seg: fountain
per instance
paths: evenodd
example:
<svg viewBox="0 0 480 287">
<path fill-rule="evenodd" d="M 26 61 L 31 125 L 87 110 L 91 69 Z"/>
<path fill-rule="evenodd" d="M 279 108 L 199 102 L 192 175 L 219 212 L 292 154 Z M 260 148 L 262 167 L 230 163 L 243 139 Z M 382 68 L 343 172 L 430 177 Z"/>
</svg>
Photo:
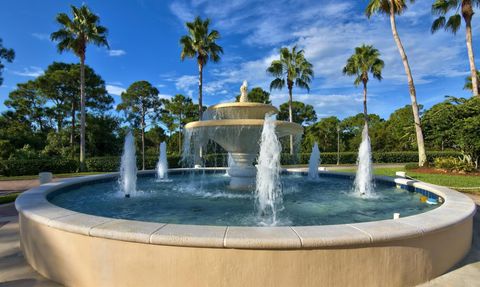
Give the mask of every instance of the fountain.
<svg viewBox="0 0 480 287">
<path fill-rule="evenodd" d="M 166 144 L 167 143 L 163 142 L 160 145 L 160 151 L 159 158 L 158 162 L 156 166 L 157 178 L 157 180 L 164 180 L 168 179 L 168 166 L 166 148 Z"/>
<path fill-rule="evenodd" d="M 317 179 L 318 179 L 318 168 L 321 161 L 320 157 L 320 153 L 317 142 L 315 142 L 313 148 L 312 146 L 312 150 L 309 161 L 309 169 L 308 174 L 309 178 L 314 180 Z"/>
<path fill-rule="evenodd" d="M 372 156 L 371 149 L 370 140 L 368 132 L 368 123 L 365 123 L 362 133 L 362 141 L 359 148 L 357 163 L 358 166 L 354 183 L 354 194 L 365 197 L 374 197 L 375 195 L 374 190 L 372 161 L 371 156 Z"/>
<path fill-rule="evenodd" d="M 131 131 L 130 130 L 125 138 L 124 149 L 121 159 L 120 176 L 119 180 L 120 188 L 127 198 L 136 191 L 137 171 L 135 149 L 135 141 Z"/>
<path fill-rule="evenodd" d="M 191 286 L 194 281 L 203 286 L 307 286 L 415 286 L 444 273 L 461 260 L 471 248 L 475 204 L 466 196 L 450 189 L 404 178 L 376 177 L 375 193 L 385 200 L 371 200 L 350 196 L 353 180 L 349 174 L 323 172 L 321 184 L 307 179 L 303 169 L 287 169 L 280 174 L 280 152 L 278 137 L 302 134 L 302 126 L 276 120 L 267 114 L 277 111 L 273 106 L 246 102 L 246 82 L 242 87 L 242 102 L 217 105 L 209 108 L 207 120 L 187 125 L 186 142 L 191 140 L 196 152 L 209 140 L 214 140 L 233 155 L 228 172 L 231 178 L 222 177 L 222 168 L 168 169 L 169 180 L 154 182 L 157 172 L 153 170 L 141 171 L 137 183 L 144 193 L 129 200 L 119 200 L 117 184 L 119 174 L 113 173 L 68 179 L 42 185 L 20 195 L 14 204 L 19 212 L 20 241 L 25 260 L 43 276 L 66 286 Z M 126 138 L 120 173 L 120 186 L 125 195 L 135 194 L 137 175 L 134 138 L 129 132 Z M 355 183 L 359 194 L 368 195 L 373 193 L 368 125 L 364 127 L 359 156 L 359 170 Z M 419 201 L 425 195 L 439 199 L 443 204 L 434 206 Z M 225 188 L 229 181 L 231 187 L 253 192 L 239 192 Z M 392 219 L 392 211 L 403 214 Z M 252 165 L 256 158 L 258 163 L 257 168 Z"/>
<path fill-rule="evenodd" d="M 266 115 L 260 142 L 260 152 L 258 158 L 256 181 L 255 198 L 256 206 L 262 225 L 275 225 L 277 221 L 276 212 L 281 208 L 282 202 L 282 195 L 280 175 L 281 166 L 280 161 L 281 152 L 282 148 L 275 132 L 275 115 Z"/>
<path fill-rule="evenodd" d="M 197 152 L 192 152 L 192 146 L 195 151 L 204 146 L 211 140 L 217 143 L 227 151 L 233 157 L 233 165 L 228 167 L 228 173 L 230 177 L 230 182 L 229 187 L 232 189 L 245 190 L 249 190 L 254 187 L 257 170 L 253 165 L 259 151 L 259 147 L 258 143 L 260 138 L 266 114 L 274 114 L 278 113 L 278 109 L 271 105 L 259 103 L 248 102 L 247 89 L 247 84 L 245 80 L 240 89 L 241 93 L 240 102 L 217 104 L 208 108 L 204 114 L 203 120 L 189 123 L 185 126 L 185 144 L 183 158 L 185 162 L 193 162 L 187 158 L 199 153 Z M 275 127 L 275 132 L 278 138 L 291 135 L 300 135 L 304 132 L 302 126 L 298 124 L 284 121 L 272 120 L 272 123 Z"/>
</svg>

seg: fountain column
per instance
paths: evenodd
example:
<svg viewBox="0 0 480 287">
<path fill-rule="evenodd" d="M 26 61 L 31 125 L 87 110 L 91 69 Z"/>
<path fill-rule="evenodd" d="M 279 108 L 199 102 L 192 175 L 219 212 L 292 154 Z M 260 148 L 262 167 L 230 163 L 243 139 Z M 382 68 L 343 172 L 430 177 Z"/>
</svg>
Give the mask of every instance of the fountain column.
<svg viewBox="0 0 480 287">
<path fill-rule="evenodd" d="M 256 153 L 252 154 L 248 153 L 231 153 L 233 160 L 233 165 L 229 167 L 227 171 L 229 176 L 231 177 L 230 184 L 230 188 L 235 189 L 246 189 L 255 185 L 256 169 L 253 165 L 253 163 L 256 157 Z"/>
</svg>

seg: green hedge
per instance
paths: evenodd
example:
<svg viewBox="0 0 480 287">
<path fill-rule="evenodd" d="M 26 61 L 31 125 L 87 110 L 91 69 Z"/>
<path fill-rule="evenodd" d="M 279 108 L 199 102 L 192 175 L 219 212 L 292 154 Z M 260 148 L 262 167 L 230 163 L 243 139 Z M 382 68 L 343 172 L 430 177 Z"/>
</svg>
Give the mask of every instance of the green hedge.
<svg viewBox="0 0 480 287">
<path fill-rule="evenodd" d="M 418 152 L 373 152 L 373 163 L 399 163 L 418 162 Z M 282 154 L 282 164 L 307 164 L 309 160 L 310 154 L 307 153 L 303 153 L 296 156 L 292 156 L 288 154 Z M 427 158 L 428 162 L 433 163 L 434 159 L 440 157 L 456 157 L 461 156 L 461 153 L 453 151 L 432 151 L 427 153 Z M 355 164 L 357 159 L 357 152 L 340 152 L 340 164 Z M 324 164 L 337 164 L 337 153 L 333 152 L 325 152 L 321 154 L 321 162 Z"/>
<path fill-rule="evenodd" d="M 7 176 L 32 175 L 38 174 L 41 171 L 49 171 L 55 173 L 68 173 L 77 172 L 79 165 L 76 160 L 57 158 L 52 159 L 18 160 L 8 160 L 0 161 L 0 175 Z M 96 172 L 105 172 L 118 171 L 120 167 L 120 156 L 111 156 L 109 157 L 95 157 L 86 159 L 86 165 L 87 171 Z M 397 163 L 418 162 L 418 152 L 375 152 L 373 155 L 373 161 L 377 163 Z M 210 154 L 205 156 L 204 161 L 204 165 L 209 167 L 216 166 L 224 166 L 227 162 L 227 154 Z M 295 156 L 287 154 L 282 154 L 282 164 L 307 164 L 311 154 L 302 153 Z M 433 163 L 434 159 L 440 157 L 458 157 L 462 155 L 458 152 L 449 151 L 445 152 L 438 152 L 434 151 L 427 153 L 429 162 Z M 357 152 L 342 152 L 340 155 L 340 163 L 345 164 L 352 164 L 356 163 Z M 335 164 L 337 161 L 337 153 L 325 152 L 321 154 L 321 160 L 323 164 Z M 168 156 L 169 167 L 174 168 L 181 167 L 181 157 L 177 155 Z M 146 169 L 154 169 L 156 165 L 158 158 L 154 156 L 146 156 L 145 161 Z M 141 169 L 141 156 L 137 156 L 137 166 Z"/>
<path fill-rule="evenodd" d="M 87 171 L 94 172 L 106 172 L 117 171 L 120 169 L 120 165 L 121 157 L 94 157 L 86 159 L 86 165 Z M 155 169 L 159 157 L 149 156 L 145 156 L 145 169 Z M 181 158 L 180 156 L 167 156 L 168 163 L 170 168 L 175 168 L 180 167 L 179 162 Z M 140 170 L 142 166 L 142 160 L 141 156 L 137 156 L 137 166 Z"/>
<path fill-rule="evenodd" d="M 373 162 L 378 163 L 397 163 L 418 162 L 418 152 L 373 152 Z M 310 153 L 301 153 L 296 155 L 282 154 L 281 160 L 283 164 L 307 164 L 310 157 Z M 204 162 L 205 166 L 224 166 L 227 162 L 227 154 L 209 154 L 204 157 Z M 453 151 L 432 151 L 427 153 L 427 160 L 431 163 L 433 163 L 434 159 L 440 157 L 456 157 L 461 156 L 461 153 Z M 357 159 L 357 152 L 340 152 L 340 164 L 355 164 Z M 321 162 L 324 164 L 337 164 L 337 152 L 325 152 L 321 154 Z"/>
<path fill-rule="evenodd" d="M 0 175 L 9 176 L 32 175 L 37 174 L 41 171 L 48 171 L 54 173 L 72 173 L 78 171 L 79 167 L 79 164 L 76 160 L 60 158 L 55 158 L 51 159 L 43 159 L 21 160 L 10 160 L 0 161 Z"/>
</svg>

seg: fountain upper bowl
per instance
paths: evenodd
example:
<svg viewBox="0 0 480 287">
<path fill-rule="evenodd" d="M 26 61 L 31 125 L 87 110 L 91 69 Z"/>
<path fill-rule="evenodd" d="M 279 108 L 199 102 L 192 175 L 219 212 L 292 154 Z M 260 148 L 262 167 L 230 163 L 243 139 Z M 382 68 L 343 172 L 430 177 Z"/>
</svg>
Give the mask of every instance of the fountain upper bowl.
<svg viewBox="0 0 480 287">
<path fill-rule="evenodd" d="M 186 125 L 184 129 L 192 131 L 200 142 L 204 142 L 210 138 L 219 144 L 229 152 L 254 153 L 255 154 L 258 152 L 259 146 L 258 142 L 263 128 L 264 120 L 262 119 L 227 119 L 223 120 L 210 120 L 191 122 Z M 303 134 L 303 128 L 300 124 L 276 120 L 274 122 L 276 134 L 279 138 L 290 135 L 298 136 Z"/>
<path fill-rule="evenodd" d="M 247 102 L 234 102 L 232 103 L 223 103 L 214 105 L 209 107 L 204 113 L 203 120 L 210 120 L 233 119 L 264 119 L 266 114 L 278 113 L 278 109 L 272 105 L 259 103 Z"/>
</svg>

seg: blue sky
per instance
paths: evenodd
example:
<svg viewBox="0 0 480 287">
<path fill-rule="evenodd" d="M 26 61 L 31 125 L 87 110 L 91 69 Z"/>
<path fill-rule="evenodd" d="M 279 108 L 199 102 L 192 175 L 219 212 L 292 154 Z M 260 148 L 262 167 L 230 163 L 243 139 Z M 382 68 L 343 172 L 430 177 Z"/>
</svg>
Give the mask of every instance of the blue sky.
<svg viewBox="0 0 480 287">
<path fill-rule="evenodd" d="M 211 18 L 212 28 L 219 30 L 222 37 L 218 42 L 224 49 L 225 53 L 220 64 L 207 63 L 204 78 L 204 104 L 233 101 L 244 78 L 249 82 L 249 87 L 259 86 L 268 90 L 271 79 L 264 71 L 270 62 L 278 57 L 279 47 L 297 45 L 304 49 L 308 60 L 314 64 L 315 76 L 310 93 L 294 88 L 294 98 L 313 105 L 320 117 L 336 115 L 342 118 L 361 112 L 362 89 L 353 87 L 353 79 L 342 75 L 341 70 L 354 48 L 362 43 L 371 44 L 380 50 L 385 65 L 383 82 L 369 81 L 369 112 L 379 114 L 385 118 L 394 110 L 410 103 L 405 73 L 392 36 L 388 19 L 382 16 L 376 16 L 369 20 L 362 13 L 368 1 L 318 1 L 259 1 L 243 0 L 221 1 L 192 0 L 158 1 L 153 0 L 109 1 L 61 1 L 51 0 L 35 1 L 18 0 L 2 2 L 0 12 L 0 37 L 6 47 L 15 49 L 16 55 L 14 63 L 7 63 L 3 74 L 5 83 L 0 88 L 0 111 L 5 109 L 3 102 L 15 85 L 38 76 L 52 61 L 79 62 L 71 53 L 58 54 L 54 43 L 49 40 L 50 33 L 58 29 L 55 19 L 57 12 L 70 12 L 69 4 L 79 5 L 85 3 L 101 17 L 101 24 L 108 27 L 111 50 L 88 46 L 86 63 L 104 78 L 109 91 L 118 104 L 121 92 L 136 80 L 146 80 L 158 87 L 163 98 L 180 93 L 191 96 L 196 102 L 197 92 L 197 68 L 194 60 L 180 61 L 179 38 L 186 33 L 184 23 L 197 15 Z M 418 102 L 428 107 L 443 100 L 445 95 L 469 97 L 470 93 L 462 89 L 469 70 L 466 52 L 464 27 L 455 35 L 441 31 L 431 36 L 430 27 L 433 17 L 430 12 L 431 1 L 418 1 L 402 16 L 397 19 L 398 29 L 409 58 L 417 88 Z M 273 103 L 277 106 L 287 100 L 287 91 L 272 91 Z M 474 16 L 474 48 L 479 46 L 478 36 L 480 19 Z"/>
</svg>

